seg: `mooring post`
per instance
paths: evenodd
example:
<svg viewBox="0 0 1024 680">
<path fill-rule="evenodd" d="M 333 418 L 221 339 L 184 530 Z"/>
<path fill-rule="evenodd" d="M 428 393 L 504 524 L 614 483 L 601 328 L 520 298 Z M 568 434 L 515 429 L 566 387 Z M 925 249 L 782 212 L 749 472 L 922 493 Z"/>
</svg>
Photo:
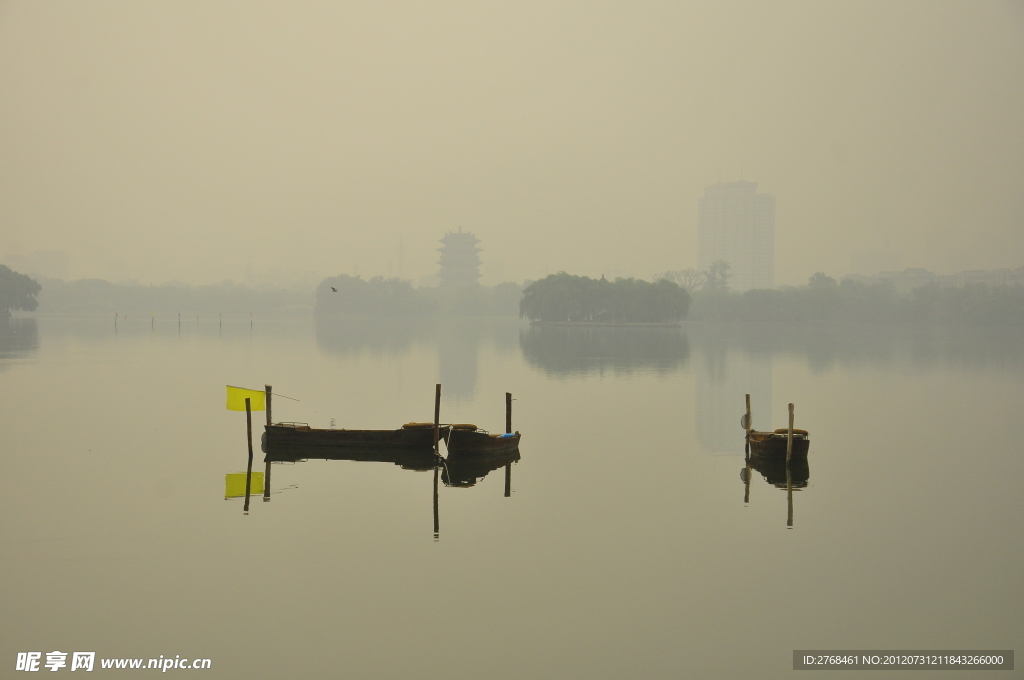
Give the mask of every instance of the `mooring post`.
<svg viewBox="0 0 1024 680">
<path fill-rule="evenodd" d="M 439 417 L 441 393 L 441 384 L 436 384 L 435 401 L 434 415 L 433 432 L 434 450 L 435 454 L 439 454 L 439 448 L 438 444 L 439 440 Z"/>
<path fill-rule="evenodd" d="M 505 465 L 505 482 L 504 497 L 510 497 L 511 493 L 511 461 Z"/>
<path fill-rule="evenodd" d="M 746 416 L 745 427 L 746 437 L 749 441 L 750 433 L 752 428 L 751 405 L 750 398 L 750 394 L 745 394 L 746 406 Z"/>
<path fill-rule="evenodd" d="M 270 502 L 270 496 L 271 463 L 269 459 L 269 450 L 265 459 L 264 495 L 263 496 L 264 502 Z M 272 425 L 271 406 L 272 388 L 270 384 L 265 386 L 266 426 Z M 269 434 L 266 438 L 269 439 Z"/>
<path fill-rule="evenodd" d="M 265 396 L 266 418 L 266 425 L 269 426 L 272 424 L 272 412 L 271 405 L 272 393 L 272 389 L 271 385 L 265 385 Z"/>
<path fill-rule="evenodd" d="M 511 393 L 506 392 L 506 433 L 512 433 L 512 397 Z"/>
<path fill-rule="evenodd" d="M 794 413 L 794 406 L 791 402 L 788 406 L 789 414 L 789 422 L 787 444 L 787 451 L 786 460 L 788 465 L 791 458 L 792 451 L 793 437 Z"/>
<path fill-rule="evenodd" d="M 745 397 L 746 410 L 743 423 L 745 431 L 745 467 L 743 471 L 743 479 L 745 487 L 744 500 L 745 505 L 749 503 L 751 469 L 750 466 L 750 435 L 752 428 L 752 419 L 750 401 L 750 394 L 746 394 Z"/>
<path fill-rule="evenodd" d="M 250 398 L 246 398 L 245 402 L 247 418 L 248 459 L 246 482 L 246 487 L 244 511 L 247 515 L 249 509 L 253 455 L 252 438 L 252 423 Z"/>
</svg>

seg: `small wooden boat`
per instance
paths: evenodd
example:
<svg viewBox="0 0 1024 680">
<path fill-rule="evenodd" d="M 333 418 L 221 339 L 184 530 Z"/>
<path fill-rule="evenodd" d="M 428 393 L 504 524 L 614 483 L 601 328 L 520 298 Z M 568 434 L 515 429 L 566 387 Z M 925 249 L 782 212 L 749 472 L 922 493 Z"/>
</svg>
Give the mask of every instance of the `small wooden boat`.
<svg viewBox="0 0 1024 680">
<path fill-rule="evenodd" d="M 297 458 L 334 458 L 376 460 L 381 452 L 387 452 L 386 460 L 390 460 L 389 456 L 405 453 L 433 455 L 433 424 L 427 425 L 412 423 L 395 430 L 356 430 L 311 428 L 307 423 L 276 423 L 265 427 L 264 450 L 268 461 L 293 460 Z M 445 433 L 443 427 L 441 432 L 442 438 Z M 310 455 L 300 455 L 304 452 Z"/>
<path fill-rule="evenodd" d="M 788 433 L 788 429 L 783 428 L 770 432 L 750 431 L 749 436 L 750 456 L 756 457 L 786 458 Z M 793 441 L 791 457 L 806 459 L 809 449 L 809 433 L 805 430 L 793 429 Z"/>
<path fill-rule="evenodd" d="M 434 451 L 433 423 L 408 423 L 395 430 L 356 430 L 311 428 L 307 423 L 276 423 L 265 427 L 263 446 L 267 461 L 289 461 L 307 458 L 338 459 L 397 462 L 396 457 L 421 456 L 432 456 Z M 520 434 L 492 435 L 472 424 L 444 424 L 439 427 L 439 441 L 445 442 L 449 453 L 483 453 L 494 454 L 517 451 Z"/>
<path fill-rule="evenodd" d="M 449 455 L 470 453 L 485 454 L 496 454 L 518 450 L 520 439 L 520 433 L 491 434 L 474 426 L 453 425 L 446 434 L 446 442 Z"/>
</svg>

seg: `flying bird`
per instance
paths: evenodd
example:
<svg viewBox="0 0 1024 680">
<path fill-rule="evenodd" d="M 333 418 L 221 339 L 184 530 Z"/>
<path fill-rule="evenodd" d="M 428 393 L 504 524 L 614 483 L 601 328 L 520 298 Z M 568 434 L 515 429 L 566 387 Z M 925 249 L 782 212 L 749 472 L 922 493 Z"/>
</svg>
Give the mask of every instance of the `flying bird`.
<svg viewBox="0 0 1024 680">
<path fill-rule="evenodd" d="M 333 292 L 338 292 L 336 287 L 331 286 L 332 293 Z"/>
</svg>

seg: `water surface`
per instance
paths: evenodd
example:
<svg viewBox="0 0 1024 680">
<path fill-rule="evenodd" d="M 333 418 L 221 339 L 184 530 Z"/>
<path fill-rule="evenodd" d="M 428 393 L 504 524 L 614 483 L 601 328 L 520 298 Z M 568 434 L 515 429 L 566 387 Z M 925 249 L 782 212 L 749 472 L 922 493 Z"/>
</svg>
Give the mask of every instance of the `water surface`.
<svg viewBox="0 0 1024 680">
<path fill-rule="evenodd" d="M 12 319 L 0 328 L 0 421 L 5 451 L 0 643 L 4 665 L 20 651 L 96 651 L 98 657 L 208 656 L 211 678 L 351 677 L 372 678 L 788 678 L 793 648 L 1021 648 L 1024 617 L 1020 406 L 1024 401 L 1024 352 L 1014 336 L 961 331 L 813 328 L 543 329 L 504 319 L 399 323 L 229 320 L 182 323 L 133 319 L 117 328 L 93 318 Z M 514 394 L 513 426 L 524 434 L 506 498 L 504 469 L 438 491 L 439 540 L 434 537 L 433 472 L 384 463 L 315 460 L 273 466 L 270 502 L 255 499 L 247 517 L 239 500 L 224 500 L 225 475 L 246 469 L 245 415 L 224 410 L 224 384 L 263 387 L 301 400 L 274 399 L 274 418 L 325 427 L 384 428 L 431 419 L 436 382 L 443 383 L 442 420 L 503 429 L 505 391 Z M 782 427 L 788 401 L 796 404 L 796 424 L 811 431 L 808 485 L 793 492 L 794 528 L 787 529 L 787 493 L 756 471 L 744 504 L 742 414 L 744 393 L 752 394 L 755 427 Z"/>
</svg>

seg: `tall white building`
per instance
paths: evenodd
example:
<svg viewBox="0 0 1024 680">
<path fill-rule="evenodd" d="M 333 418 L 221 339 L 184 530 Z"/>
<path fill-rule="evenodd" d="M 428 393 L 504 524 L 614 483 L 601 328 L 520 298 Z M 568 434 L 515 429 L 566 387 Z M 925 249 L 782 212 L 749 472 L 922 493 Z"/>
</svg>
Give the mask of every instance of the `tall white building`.
<svg viewBox="0 0 1024 680">
<path fill-rule="evenodd" d="M 774 248 L 775 196 L 757 193 L 757 182 L 738 181 L 706 187 L 704 197 L 699 200 L 698 239 L 699 268 L 706 271 L 714 261 L 727 261 L 731 267 L 730 288 L 740 291 L 756 288 L 770 288 L 774 286 Z"/>
</svg>

